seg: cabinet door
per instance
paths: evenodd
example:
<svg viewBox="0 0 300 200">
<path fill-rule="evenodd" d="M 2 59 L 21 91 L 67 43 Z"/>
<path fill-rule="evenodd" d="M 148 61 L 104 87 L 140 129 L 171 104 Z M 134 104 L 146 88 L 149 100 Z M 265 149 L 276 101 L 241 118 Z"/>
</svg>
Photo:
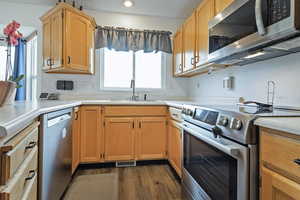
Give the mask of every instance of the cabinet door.
<svg viewBox="0 0 300 200">
<path fill-rule="evenodd" d="M 197 27 L 196 50 L 197 48 L 196 62 L 200 64 L 200 65 L 206 63 L 208 59 L 209 49 L 209 38 L 208 23 L 214 16 L 214 0 L 206 0 L 201 3 L 196 12 L 197 18 Z"/>
<path fill-rule="evenodd" d="M 75 110 L 74 117 L 72 127 L 72 173 L 74 173 L 76 169 L 79 164 L 80 160 L 80 135 L 81 121 L 80 110 L 76 111 Z"/>
<path fill-rule="evenodd" d="M 166 150 L 167 145 L 166 141 L 167 137 L 167 133 L 166 118 L 160 117 L 147 117 L 143 118 L 139 118 L 138 121 L 138 137 L 137 146 L 138 152 L 137 156 L 138 160 L 142 160 L 161 159 L 166 158 Z"/>
<path fill-rule="evenodd" d="M 49 18 L 45 21 L 43 21 L 43 69 L 48 70 L 46 69 L 50 69 L 51 50 L 51 18 Z"/>
<path fill-rule="evenodd" d="M 134 160 L 135 156 L 135 133 L 134 128 L 135 124 L 133 118 L 106 118 L 105 121 L 105 161 L 115 161 L 130 160 Z"/>
<path fill-rule="evenodd" d="M 173 64 L 174 74 L 175 76 L 180 74 L 181 72 L 182 74 L 183 66 L 183 46 L 182 41 L 183 43 L 182 36 L 182 29 L 181 29 L 175 34 L 173 42 Z"/>
<path fill-rule="evenodd" d="M 89 28 L 90 22 L 86 19 L 75 13 L 74 13 L 67 11 L 66 14 L 66 35 L 65 39 L 66 63 L 66 67 L 69 69 L 74 70 L 80 72 L 89 72 L 89 50 L 90 50 L 88 38 Z"/>
<path fill-rule="evenodd" d="M 177 122 L 170 121 L 169 125 L 168 134 L 168 158 L 171 165 L 180 177 L 181 177 L 182 163 L 182 137 L 181 128 L 175 123 Z"/>
<path fill-rule="evenodd" d="M 51 67 L 52 69 L 62 67 L 63 49 L 63 10 L 59 10 L 51 16 Z"/>
<path fill-rule="evenodd" d="M 233 0 L 214 0 L 215 2 L 215 6 L 216 4 L 215 9 L 216 15 L 220 13 L 221 12 L 232 3 L 235 1 Z"/>
<path fill-rule="evenodd" d="M 194 12 L 193 15 L 187 19 L 187 20 L 183 26 L 183 48 L 184 62 L 183 71 L 187 71 L 192 69 L 196 66 L 194 64 L 195 60 L 196 42 L 196 15 Z"/>
<path fill-rule="evenodd" d="M 102 143 L 101 124 L 101 107 L 97 106 L 85 106 L 81 108 L 81 150 L 81 162 L 89 163 L 92 162 L 97 162 L 101 161 L 101 157 L 102 153 L 101 148 Z"/>
<path fill-rule="evenodd" d="M 264 167 L 262 167 L 261 174 L 262 178 L 261 199 L 264 200 L 299 200 L 300 198 L 300 186 L 299 184 L 280 175 Z"/>
</svg>

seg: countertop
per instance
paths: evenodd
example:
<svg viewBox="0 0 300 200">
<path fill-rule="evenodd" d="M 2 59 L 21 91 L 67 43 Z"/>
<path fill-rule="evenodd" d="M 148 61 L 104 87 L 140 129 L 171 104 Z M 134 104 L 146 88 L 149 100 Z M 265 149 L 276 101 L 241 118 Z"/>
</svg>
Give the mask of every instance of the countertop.
<svg viewBox="0 0 300 200">
<path fill-rule="evenodd" d="M 273 118 L 259 118 L 255 121 L 255 125 L 276 130 L 285 132 L 297 135 L 300 135 L 300 117 L 275 117 Z"/>
<path fill-rule="evenodd" d="M 40 115 L 51 112 L 63 109 L 77 106 L 82 105 L 150 105 L 165 105 L 174 107 L 181 108 L 183 104 L 188 103 L 190 104 L 194 102 L 174 101 L 137 101 L 115 100 L 83 100 L 79 101 L 49 101 L 27 102 L 20 102 L 10 105 L 4 106 L 0 108 L 0 144 L 14 136 L 20 131 L 31 123 L 34 119 Z"/>
</svg>

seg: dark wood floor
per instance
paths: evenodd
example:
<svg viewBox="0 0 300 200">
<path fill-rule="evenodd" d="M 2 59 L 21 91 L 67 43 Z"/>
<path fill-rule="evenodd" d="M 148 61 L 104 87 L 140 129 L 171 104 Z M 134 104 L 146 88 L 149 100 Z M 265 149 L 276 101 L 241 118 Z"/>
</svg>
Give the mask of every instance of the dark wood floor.
<svg viewBox="0 0 300 200">
<path fill-rule="evenodd" d="M 182 196 L 180 182 L 176 178 L 168 165 L 146 165 L 144 166 L 131 167 L 123 168 L 110 168 L 88 169 L 81 169 L 76 172 L 75 176 L 84 175 L 98 174 L 109 173 L 118 173 L 119 177 L 119 200 L 185 200 Z"/>
</svg>

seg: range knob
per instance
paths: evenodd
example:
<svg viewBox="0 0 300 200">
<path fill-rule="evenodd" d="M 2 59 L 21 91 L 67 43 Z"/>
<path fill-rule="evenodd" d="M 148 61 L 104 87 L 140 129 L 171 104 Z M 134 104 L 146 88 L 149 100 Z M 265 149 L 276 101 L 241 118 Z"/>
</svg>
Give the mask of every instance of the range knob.
<svg viewBox="0 0 300 200">
<path fill-rule="evenodd" d="M 227 116 L 220 116 L 219 120 L 218 121 L 218 125 L 221 126 L 226 127 L 228 124 L 229 120 Z"/>
<path fill-rule="evenodd" d="M 216 126 L 212 128 L 212 133 L 213 133 L 215 138 L 216 138 L 220 135 L 222 134 L 222 130 L 218 127 Z"/>
<path fill-rule="evenodd" d="M 193 116 L 194 112 L 190 109 L 187 109 L 187 115 L 192 116 Z"/>
<path fill-rule="evenodd" d="M 241 120 L 234 118 L 231 120 L 230 127 L 230 128 L 236 130 L 240 130 L 242 128 L 243 124 Z"/>
</svg>

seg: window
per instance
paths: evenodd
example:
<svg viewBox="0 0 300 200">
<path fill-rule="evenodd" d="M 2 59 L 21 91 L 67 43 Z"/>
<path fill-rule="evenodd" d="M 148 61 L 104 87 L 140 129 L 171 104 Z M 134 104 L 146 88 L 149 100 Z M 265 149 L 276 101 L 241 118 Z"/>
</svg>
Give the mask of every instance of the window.
<svg viewBox="0 0 300 200">
<path fill-rule="evenodd" d="M 7 52 L 7 46 L 1 45 L 0 43 L 0 81 L 4 81 L 5 80 L 6 68 Z M 12 68 L 14 65 L 14 61 L 15 49 L 16 48 L 12 47 L 11 52 L 12 56 L 11 54 L 11 58 Z"/>
<path fill-rule="evenodd" d="M 32 100 L 36 98 L 37 96 L 37 36 L 34 36 L 32 39 L 27 42 L 26 47 L 26 99 L 28 100 Z"/>
<path fill-rule="evenodd" d="M 135 53 L 133 52 L 118 52 L 114 50 L 103 49 L 101 58 L 103 67 L 101 67 L 102 71 L 101 76 L 101 89 L 118 89 L 125 90 L 130 88 L 130 83 L 133 78 L 136 82 L 136 88 L 139 89 L 149 90 L 154 89 L 162 89 L 164 84 L 164 67 L 165 69 L 164 57 L 161 52 L 157 53 L 145 53 L 141 51 Z"/>
</svg>

